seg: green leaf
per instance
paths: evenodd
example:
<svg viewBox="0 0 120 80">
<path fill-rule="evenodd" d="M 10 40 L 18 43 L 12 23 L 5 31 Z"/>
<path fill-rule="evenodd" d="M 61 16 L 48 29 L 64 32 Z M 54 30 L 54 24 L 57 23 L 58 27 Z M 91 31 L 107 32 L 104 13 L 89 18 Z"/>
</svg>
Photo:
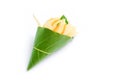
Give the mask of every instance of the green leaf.
<svg viewBox="0 0 120 80">
<path fill-rule="evenodd" d="M 66 24 L 68 24 L 68 20 L 67 19 L 63 14 L 60 19 L 63 20 L 61 19 L 65 19 Z"/>
<path fill-rule="evenodd" d="M 48 56 L 55 52 L 64 46 L 70 41 L 72 40 L 72 38 L 58 33 L 52 31 L 46 28 L 42 27 L 38 27 L 34 43 L 34 47 L 33 48 L 32 53 L 28 66 L 27 70 L 29 70 L 33 67 L 39 62 L 46 58 Z"/>
</svg>

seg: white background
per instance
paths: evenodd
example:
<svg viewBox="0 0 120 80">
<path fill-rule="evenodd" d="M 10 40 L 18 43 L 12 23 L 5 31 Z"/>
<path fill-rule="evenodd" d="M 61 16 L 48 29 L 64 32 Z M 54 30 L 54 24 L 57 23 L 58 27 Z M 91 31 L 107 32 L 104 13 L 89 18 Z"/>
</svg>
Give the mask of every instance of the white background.
<svg viewBox="0 0 120 80">
<path fill-rule="evenodd" d="M 120 1 L 118 0 L 0 0 L 0 80 L 120 80 Z M 36 31 L 37 27 L 37 25 L 34 19 L 33 20 L 33 15 L 34 13 L 39 20 L 41 24 L 41 25 L 47 20 L 52 17 L 59 17 L 64 14 L 73 25 L 76 26 L 78 34 L 76 36 L 73 41 L 69 44 L 63 49 L 59 51 L 52 56 L 48 58 L 35 67 L 29 71 L 26 71 L 27 65 L 29 60 Z"/>
</svg>

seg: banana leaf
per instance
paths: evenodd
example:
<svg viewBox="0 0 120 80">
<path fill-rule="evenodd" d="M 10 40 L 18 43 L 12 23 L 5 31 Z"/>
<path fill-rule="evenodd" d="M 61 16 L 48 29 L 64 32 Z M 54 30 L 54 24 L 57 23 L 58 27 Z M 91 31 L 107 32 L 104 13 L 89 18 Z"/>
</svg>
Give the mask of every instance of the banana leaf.
<svg viewBox="0 0 120 80">
<path fill-rule="evenodd" d="M 60 34 L 46 28 L 42 27 L 38 27 L 37 29 L 37 33 L 36 34 L 33 48 L 31 57 L 28 65 L 27 70 L 29 70 L 33 67 L 39 62 L 46 58 L 48 56 L 52 54 L 64 46 L 70 41 L 72 40 L 72 38 L 65 35 Z"/>
</svg>

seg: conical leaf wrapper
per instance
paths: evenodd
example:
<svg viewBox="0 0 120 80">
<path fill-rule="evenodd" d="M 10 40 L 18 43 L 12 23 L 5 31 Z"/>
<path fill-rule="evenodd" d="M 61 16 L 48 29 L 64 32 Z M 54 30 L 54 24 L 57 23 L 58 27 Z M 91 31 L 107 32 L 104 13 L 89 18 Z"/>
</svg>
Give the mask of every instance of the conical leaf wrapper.
<svg viewBox="0 0 120 80">
<path fill-rule="evenodd" d="M 53 53 L 61 48 L 67 44 L 68 42 L 72 40 L 72 38 L 65 35 L 60 34 L 46 28 L 42 27 L 38 27 L 35 39 L 33 48 L 32 53 L 28 66 L 27 70 L 31 69 L 33 67 L 39 62 L 49 55 Z"/>
</svg>

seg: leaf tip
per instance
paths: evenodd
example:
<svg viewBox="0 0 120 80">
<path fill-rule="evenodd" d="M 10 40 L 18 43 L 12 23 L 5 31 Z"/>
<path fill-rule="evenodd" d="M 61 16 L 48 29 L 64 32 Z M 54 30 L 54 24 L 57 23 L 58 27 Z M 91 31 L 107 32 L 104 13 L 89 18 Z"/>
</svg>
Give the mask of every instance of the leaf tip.
<svg viewBox="0 0 120 80">
<path fill-rule="evenodd" d="M 68 20 L 67 19 L 63 14 L 60 18 L 61 20 L 64 19 L 66 23 L 67 24 L 68 24 Z"/>
<path fill-rule="evenodd" d="M 32 67 L 28 65 L 27 70 L 28 72 Z"/>
</svg>

